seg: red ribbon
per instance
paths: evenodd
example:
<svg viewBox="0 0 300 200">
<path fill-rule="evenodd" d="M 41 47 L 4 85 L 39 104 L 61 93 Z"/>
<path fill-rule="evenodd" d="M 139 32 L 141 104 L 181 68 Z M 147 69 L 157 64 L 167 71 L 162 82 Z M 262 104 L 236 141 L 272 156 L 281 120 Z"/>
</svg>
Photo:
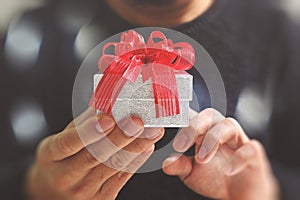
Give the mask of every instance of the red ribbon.
<svg viewBox="0 0 300 200">
<path fill-rule="evenodd" d="M 169 39 L 160 31 L 153 31 L 151 34 L 146 44 L 142 35 L 132 30 L 121 34 L 120 42 L 113 42 L 105 44 L 103 48 L 103 54 L 98 63 L 99 70 L 104 73 L 104 74 L 98 85 L 92 98 L 89 104 L 90 106 L 107 114 L 111 113 L 114 104 L 126 81 L 135 82 L 141 73 L 144 82 L 151 78 L 154 94 L 154 98 L 156 110 L 156 118 L 180 114 L 180 109 L 178 97 L 178 91 L 176 81 L 175 72 L 179 70 L 188 70 L 192 68 L 195 60 L 195 52 L 193 48 L 190 44 L 185 42 L 173 43 L 173 41 Z M 115 55 L 106 54 L 105 52 L 109 46 L 114 46 Z M 159 40 L 157 43 L 154 39 Z"/>
</svg>

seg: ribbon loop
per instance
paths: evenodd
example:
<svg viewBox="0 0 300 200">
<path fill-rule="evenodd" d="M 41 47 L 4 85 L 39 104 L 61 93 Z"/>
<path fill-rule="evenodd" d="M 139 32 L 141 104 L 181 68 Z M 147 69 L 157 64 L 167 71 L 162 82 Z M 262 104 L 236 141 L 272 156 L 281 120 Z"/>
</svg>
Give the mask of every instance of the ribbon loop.
<svg viewBox="0 0 300 200">
<path fill-rule="evenodd" d="M 143 37 L 143 36 L 133 30 L 121 33 L 120 42 L 111 42 L 104 45 L 102 57 L 98 60 L 98 67 L 104 74 L 97 87 L 89 105 L 105 113 L 110 114 L 113 106 L 126 81 L 135 82 L 141 73 L 144 82 L 151 78 L 154 95 L 154 101 L 156 109 L 156 117 L 165 117 L 180 114 L 180 110 L 175 73 L 176 70 L 189 70 L 193 65 L 195 61 L 195 52 L 193 48 L 189 43 L 183 42 L 175 43 L 170 39 L 168 39 L 161 31 L 153 31 L 151 34 L 146 44 Z M 111 46 L 115 46 L 114 54 L 105 54 L 105 50 Z M 160 41 L 153 41 L 157 39 Z"/>
</svg>

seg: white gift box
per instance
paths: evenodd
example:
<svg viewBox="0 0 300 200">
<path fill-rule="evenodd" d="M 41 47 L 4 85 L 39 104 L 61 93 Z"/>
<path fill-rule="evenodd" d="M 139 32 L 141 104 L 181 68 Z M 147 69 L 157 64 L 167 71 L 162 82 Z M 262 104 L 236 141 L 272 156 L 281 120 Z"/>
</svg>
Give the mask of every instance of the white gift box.
<svg viewBox="0 0 300 200">
<path fill-rule="evenodd" d="M 172 116 L 156 118 L 154 96 L 151 79 L 145 82 L 142 81 L 142 76 L 140 75 L 134 83 L 127 81 L 120 93 L 114 105 L 113 104 L 112 114 L 116 121 L 118 122 L 123 119 L 132 115 L 137 116 L 143 120 L 145 127 L 189 127 L 189 103 L 192 99 L 193 91 L 193 78 L 191 74 L 185 73 L 180 73 L 175 75 L 178 89 L 178 96 L 180 107 L 180 114 Z M 103 75 L 104 74 L 95 74 L 94 77 L 94 92 L 96 88 Z"/>
</svg>

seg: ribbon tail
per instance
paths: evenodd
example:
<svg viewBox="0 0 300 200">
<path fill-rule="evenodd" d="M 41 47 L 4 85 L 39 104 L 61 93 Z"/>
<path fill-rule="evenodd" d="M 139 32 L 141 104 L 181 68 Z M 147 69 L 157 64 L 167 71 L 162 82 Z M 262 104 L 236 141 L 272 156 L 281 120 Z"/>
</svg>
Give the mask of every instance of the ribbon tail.
<svg viewBox="0 0 300 200">
<path fill-rule="evenodd" d="M 180 114 L 180 106 L 178 97 L 178 93 L 176 79 L 174 71 L 168 67 L 161 65 L 156 64 L 154 63 L 151 67 L 152 73 L 152 77 L 151 75 L 154 95 L 154 99 L 156 111 L 156 116 L 157 118 L 162 117 L 173 116 L 177 114 Z"/>
<path fill-rule="evenodd" d="M 93 96 L 92 97 L 89 106 L 93 107 L 94 109 L 99 110 L 104 113 L 109 114 L 111 113 L 113 106 L 120 92 L 125 84 L 127 80 L 123 78 L 123 74 L 126 68 L 126 66 L 122 63 L 118 62 L 111 65 L 110 65 L 108 69 L 104 72 L 103 76 L 98 84 Z"/>
</svg>

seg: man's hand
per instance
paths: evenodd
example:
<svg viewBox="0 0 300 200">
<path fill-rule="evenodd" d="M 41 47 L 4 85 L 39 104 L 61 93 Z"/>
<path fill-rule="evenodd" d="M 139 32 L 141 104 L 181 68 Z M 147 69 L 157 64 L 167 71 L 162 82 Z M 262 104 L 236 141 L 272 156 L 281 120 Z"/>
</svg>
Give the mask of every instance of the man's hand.
<svg viewBox="0 0 300 200">
<path fill-rule="evenodd" d="M 77 128 L 74 121 L 69 124 L 66 129 L 59 133 L 48 137 L 41 142 L 37 151 L 36 160 L 29 171 L 26 186 L 27 192 L 30 199 L 70 199 L 74 200 L 79 199 L 105 199 L 110 200 L 115 199 L 118 193 L 133 174 L 149 157 L 154 149 L 154 143 L 163 137 L 164 132 L 164 128 L 148 129 L 144 129 L 142 121 L 137 118 L 129 118 L 124 120 L 117 125 L 111 116 L 101 114 L 96 117 L 95 112 L 89 109 L 76 119 Z"/>
<path fill-rule="evenodd" d="M 175 138 L 173 145 L 178 152 L 183 152 L 190 148 L 195 142 L 196 146 L 195 157 L 188 157 L 178 154 L 172 156 L 166 159 L 163 164 L 164 170 L 166 174 L 179 176 L 182 181 L 191 189 L 197 193 L 211 198 L 235 200 L 252 200 L 257 199 L 272 200 L 277 199 L 278 194 L 276 181 L 272 173 L 262 145 L 257 141 L 248 138 L 236 120 L 224 117 L 217 111 L 213 109 L 206 109 L 192 119 L 190 127 L 182 129 Z"/>
</svg>

